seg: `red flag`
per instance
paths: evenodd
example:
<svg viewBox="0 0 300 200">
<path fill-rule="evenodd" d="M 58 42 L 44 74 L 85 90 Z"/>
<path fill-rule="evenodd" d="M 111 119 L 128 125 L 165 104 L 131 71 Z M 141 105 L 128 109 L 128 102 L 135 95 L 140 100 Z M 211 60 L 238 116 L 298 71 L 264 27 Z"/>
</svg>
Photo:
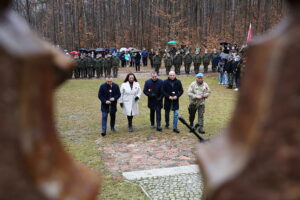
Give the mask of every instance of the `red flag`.
<svg viewBox="0 0 300 200">
<path fill-rule="evenodd" d="M 250 42 L 251 41 L 253 36 L 252 33 L 252 26 L 250 22 L 249 30 L 248 31 L 247 42 Z"/>
</svg>

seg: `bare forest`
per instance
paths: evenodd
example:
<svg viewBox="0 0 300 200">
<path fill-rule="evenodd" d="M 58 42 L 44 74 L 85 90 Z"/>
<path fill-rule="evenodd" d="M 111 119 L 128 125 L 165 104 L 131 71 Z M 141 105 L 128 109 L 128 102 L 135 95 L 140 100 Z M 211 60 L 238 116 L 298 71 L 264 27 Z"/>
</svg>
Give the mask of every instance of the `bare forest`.
<svg viewBox="0 0 300 200">
<path fill-rule="evenodd" d="M 172 40 L 177 40 L 182 44 L 194 47 L 204 46 L 213 47 L 217 42 L 225 40 L 240 44 L 245 44 L 249 23 L 252 23 L 253 31 L 253 35 L 258 35 L 270 29 L 282 19 L 288 11 L 288 9 L 283 0 L 14 0 L 13 8 L 27 20 L 31 26 L 40 36 L 49 41 L 66 49 L 77 49 L 83 47 L 87 48 L 106 47 L 128 47 L 145 48 L 164 47 L 167 41 Z"/>
</svg>

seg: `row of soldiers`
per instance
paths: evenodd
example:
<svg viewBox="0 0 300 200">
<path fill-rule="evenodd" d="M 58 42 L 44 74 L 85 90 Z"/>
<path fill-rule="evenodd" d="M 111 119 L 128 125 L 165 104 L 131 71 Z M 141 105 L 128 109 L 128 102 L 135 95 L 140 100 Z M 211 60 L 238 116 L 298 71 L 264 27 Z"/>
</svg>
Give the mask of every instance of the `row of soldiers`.
<svg viewBox="0 0 300 200">
<path fill-rule="evenodd" d="M 198 74 L 200 69 L 200 65 L 203 64 L 204 68 L 204 73 L 208 73 L 208 67 L 212 62 L 212 71 L 215 72 L 217 71 L 217 67 L 219 59 L 217 62 L 216 60 L 220 55 L 216 50 L 215 48 L 212 53 L 208 53 L 207 49 L 202 55 L 199 51 L 194 52 L 196 53 L 195 54 L 191 54 L 188 50 L 185 54 L 183 54 L 179 51 L 178 50 L 174 56 L 171 56 L 170 52 L 169 54 L 168 52 L 164 58 L 160 54 L 158 50 L 152 58 L 153 66 L 156 72 L 159 74 L 159 69 L 161 68 L 162 60 L 163 58 L 165 66 L 166 70 L 166 74 L 168 74 L 171 70 L 172 66 L 174 65 L 176 75 L 180 75 L 180 69 L 183 63 L 184 65 L 186 74 L 190 74 L 190 69 L 193 62 L 194 66 L 194 70 L 195 74 Z"/>
<path fill-rule="evenodd" d="M 117 56 L 111 55 L 105 55 L 103 58 L 102 54 L 97 54 L 95 59 L 92 55 L 86 55 L 83 53 L 79 56 L 77 53 L 74 57 L 77 63 L 76 67 L 75 67 L 73 72 L 74 78 L 95 78 L 95 74 L 97 78 L 109 76 L 113 75 L 112 76 L 116 79 L 118 75 L 118 71 L 120 64 L 120 60 Z"/>
</svg>

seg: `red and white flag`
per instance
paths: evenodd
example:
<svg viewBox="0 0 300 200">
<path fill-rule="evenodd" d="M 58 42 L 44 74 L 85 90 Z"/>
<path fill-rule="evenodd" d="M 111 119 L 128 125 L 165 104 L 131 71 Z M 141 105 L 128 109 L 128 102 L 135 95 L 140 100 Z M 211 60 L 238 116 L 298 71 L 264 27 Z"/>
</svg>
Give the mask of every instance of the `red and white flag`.
<svg viewBox="0 0 300 200">
<path fill-rule="evenodd" d="M 250 42 L 251 41 L 253 37 L 252 32 L 252 26 L 250 22 L 249 30 L 248 31 L 247 42 Z"/>
</svg>

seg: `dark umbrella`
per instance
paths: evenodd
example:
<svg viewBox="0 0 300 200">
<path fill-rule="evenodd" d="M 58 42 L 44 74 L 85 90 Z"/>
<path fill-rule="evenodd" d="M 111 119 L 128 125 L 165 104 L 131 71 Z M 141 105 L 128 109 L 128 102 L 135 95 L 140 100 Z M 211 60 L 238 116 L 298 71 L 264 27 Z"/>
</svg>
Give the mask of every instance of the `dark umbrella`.
<svg viewBox="0 0 300 200">
<path fill-rule="evenodd" d="M 92 49 L 87 52 L 91 53 L 94 52 L 94 54 L 96 50 L 94 49 Z"/>
<path fill-rule="evenodd" d="M 88 49 L 84 48 L 80 48 L 79 51 L 82 52 L 88 52 Z"/>
<path fill-rule="evenodd" d="M 98 48 L 94 51 L 97 52 L 105 52 L 105 49 L 101 48 Z"/>
<path fill-rule="evenodd" d="M 227 45 L 232 43 L 224 41 L 219 43 L 221 44 L 219 45 Z"/>
<path fill-rule="evenodd" d="M 110 53 L 111 52 L 114 52 L 118 50 L 115 48 L 109 48 Z"/>
</svg>

